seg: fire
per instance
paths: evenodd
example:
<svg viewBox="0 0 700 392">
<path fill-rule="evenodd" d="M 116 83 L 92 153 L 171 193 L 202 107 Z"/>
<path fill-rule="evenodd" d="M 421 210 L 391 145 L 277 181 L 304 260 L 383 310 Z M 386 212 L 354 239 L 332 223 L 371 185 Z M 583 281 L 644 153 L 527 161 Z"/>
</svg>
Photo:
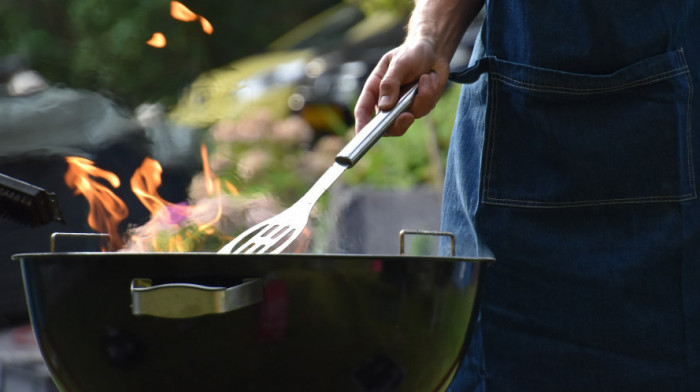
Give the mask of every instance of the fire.
<svg viewBox="0 0 700 392">
<path fill-rule="evenodd" d="M 204 17 L 200 16 L 200 22 L 203 30 L 206 34 L 211 35 L 213 32 L 213 27 L 211 23 L 206 19 Z"/>
<path fill-rule="evenodd" d="M 188 22 L 197 21 L 198 15 L 192 11 L 183 4 L 177 1 L 171 1 L 170 6 L 170 13 L 173 18 L 181 21 Z"/>
<path fill-rule="evenodd" d="M 170 11 L 171 17 L 177 20 L 185 22 L 193 22 L 199 20 L 203 31 L 210 36 L 213 32 L 213 27 L 211 23 L 204 17 L 193 12 L 188 7 L 181 3 L 177 1 L 171 1 L 171 6 Z"/>
<path fill-rule="evenodd" d="M 205 183 L 207 194 L 210 196 L 217 194 L 219 202 L 221 199 L 221 185 L 220 180 L 213 175 L 208 160 L 208 152 L 203 143 L 200 148 L 203 164 L 203 171 L 205 179 Z M 211 227 L 221 218 L 222 212 L 222 206 L 220 202 L 216 214 L 210 221 L 199 223 L 198 227 L 200 231 L 204 231 L 211 232 Z"/>
<path fill-rule="evenodd" d="M 158 48 L 162 48 L 166 46 L 167 42 L 167 41 L 165 37 L 162 33 L 158 32 L 157 32 L 152 35 L 152 36 L 146 43 L 151 46 Z"/>
<path fill-rule="evenodd" d="M 157 190 L 162 183 L 162 167 L 156 159 L 146 158 L 133 174 L 130 180 L 131 190 L 151 214 L 154 227 L 160 228 L 177 225 L 186 220 L 191 220 L 195 225 L 197 231 L 210 236 L 215 232 L 214 226 L 221 218 L 223 211 L 221 204 L 222 192 L 220 180 L 213 175 L 209 166 L 207 150 L 202 146 L 206 188 L 208 196 L 216 196 L 218 203 L 214 215 L 205 220 L 198 220 L 194 213 L 196 206 L 168 202 L 160 196 Z M 120 180 L 114 173 L 95 167 L 93 162 L 87 159 L 78 157 L 66 157 L 69 167 L 65 175 L 66 184 L 87 199 L 90 207 L 88 222 L 91 228 L 98 232 L 107 232 L 110 236 L 110 245 L 113 250 L 125 246 L 118 230 L 119 225 L 128 215 L 128 209 L 123 201 L 104 185 L 95 179 L 106 180 L 114 189 L 120 187 Z M 165 248 L 159 245 L 157 239 L 157 230 L 152 230 L 147 235 L 130 237 L 130 243 L 136 243 L 136 248 L 173 251 L 186 251 L 185 240 L 176 234 L 170 237 Z M 233 185 L 226 182 L 227 189 L 237 191 Z"/>
<path fill-rule="evenodd" d="M 172 203 L 159 196 L 158 189 L 162 183 L 163 168 L 157 160 L 147 157 L 131 176 L 130 185 L 134 194 L 151 214 L 151 219 L 142 226 L 129 228 L 127 233 L 120 234 L 117 227 L 129 215 L 127 205 L 106 186 L 105 181 L 113 188 L 119 188 L 121 180 L 113 173 L 96 167 L 92 161 L 78 157 L 66 157 L 69 167 L 65 175 L 66 184 L 87 199 L 90 206 L 88 222 L 93 231 L 110 234 L 110 246 L 111 250 L 184 252 L 222 246 L 232 238 L 231 234 L 270 216 L 278 207 L 265 198 L 248 200 L 239 196 L 238 189 L 231 183 L 217 178 L 210 167 L 207 148 L 202 144 L 201 151 L 203 166 L 202 174 L 191 186 L 199 190 L 190 202 Z M 310 234 L 308 227 L 291 248 L 295 252 L 303 252 L 309 246 Z"/>
<path fill-rule="evenodd" d="M 156 190 L 161 184 L 161 180 L 162 168 L 159 162 L 151 158 L 147 157 L 131 177 L 130 184 L 133 191 L 144 206 L 153 214 L 154 214 L 168 203 L 160 197 Z"/>
<path fill-rule="evenodd" d="M 194 22 L 198 20 L 200 22 L 203 32 L 209 35 L 213 34 L 213 25 L 204 17 L 195 13 L 182 3 L 177 1 L 170 1 L 170 14 L 173 19 L 184 22 Z M 159 32 L 155 32 L 152 36 L 146 43 L 151 46 L 158 48 L 164 48 L 167 44 L 166 36 Z"/>
<path fill-rule="evenodd" d="M 97 179 L 105 180 L 114 188 L 119 188 L 120 180 L 114 173 L 94 167 L 94 162 L 80 157 L 67 157 L 68 169 L 64 177 L 66 183 L 76 194 L 81 194 L 87 199 L 89 206 L 88 225 L 98 232 L 107 232 L 110 236 L 110 246 L 114 249 L 120 248 L 123 244 L 118 233 L 118 226 L 128 215 L 128 209 L 123 201 Z"/>
<path fill-rule="evenodd" d="M 150 224 L 154 229 L 149 229 L 134 231 L 130 239 L 131 247 L 142 250 L 148 248 L 156 250 L 177 251 L 185 251 L 189 250 L 186 244 L 187 238 L 182 237 L 193 236 L 192 232 L 186 231 L 182 234 L 173 234 L 167 240 L 165 246 L 158 241 L 157 232 L 166 227 L 177 226 L 184 221 L 193 224 L 195 228 L 194 232 L 212 236 L 216 231 L 215 226 L 223 214 L 221 181 L 213 175 L 208 162 L 208 153 L 206 147 L 202 145 L 201 150 L 206 193 L 217 201 L 213 216 L 203 219 L 196 213 L 197 205 L 176 204 L 166 201 L 158 194 L 157 189 L 161 184 L 162 168 L 158 161 L 151 158 L 146 158 L 139 168 L 134 172 L 130 182 L 133 192 L 152 215 Z"/>
<path fill-rule="evenodd" d="M 168 202 L 158 194 L 157 189 L 162 183 L 161 176 L 163 171 L 159 162 L 151 158 L 147 157 L 138 169 L 133 174 L 130 181 L 131 189 L 140 201 L 153 216 L 158 216 L 163 212 L 168 215 L 161 218 L 166 219 L 170 222 L 178 220 L 178 216 L 186 214 L 186 207 Z"/>
</svg>

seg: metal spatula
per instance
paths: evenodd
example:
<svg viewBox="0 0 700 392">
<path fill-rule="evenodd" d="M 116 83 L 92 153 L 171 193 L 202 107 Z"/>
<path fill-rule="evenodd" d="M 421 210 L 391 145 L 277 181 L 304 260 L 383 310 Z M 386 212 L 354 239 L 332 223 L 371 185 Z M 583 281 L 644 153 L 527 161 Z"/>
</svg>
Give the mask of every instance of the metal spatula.
<svg viewBox="0 0 700 392">
<path fill-rule="evenodd" d="M 305 227 L 312 209 L 318 200 L 345 170 L 353 166 L 384 134 L 399 114 L 407 110 L 413 101 L 417 91 L 417 83 L 413 83 L 401 97 L 395 106 L 389 111 L 381 111 L 343 148 L 335 158 L 335 162 L 317 181 L 301 199 L 284 211 L 248 229 L 239 235 L 219 250 L 218 254 L 258 254 L 267 253 L 274 254 L 281 253 L 298 237 Z"/>
</svg>

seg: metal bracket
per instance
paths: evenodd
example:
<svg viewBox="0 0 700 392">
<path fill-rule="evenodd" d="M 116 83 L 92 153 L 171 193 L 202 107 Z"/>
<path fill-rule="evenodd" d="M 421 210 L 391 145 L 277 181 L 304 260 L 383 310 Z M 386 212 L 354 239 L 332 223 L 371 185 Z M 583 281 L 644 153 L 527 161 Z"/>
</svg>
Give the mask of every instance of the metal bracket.
<svg viewBox="0 0 700 392">
<path fill-rule="evenodd" d="M 400 255 L 403 256 L 404 254 L 405 235 L 416 235 L 439 236 L 445 236 L 450 238 L 451 242 L 451 255 L 455 257 L 455 237 L 453 233 L 447 232 L 436 231 L 416 230 L 401 230 L 399 234 L 400 248 Z"/>
<path fill-rule="evenodd" d="M 93 238 L 105 238 L 109 241 L 110 235 L 106 233 L 79 233 L 59 232 L 55 232 L 51 235 L 50 242 L 50 252 L 55 254 L 55 247 L 57 238 L 84 238 L 88 237 Z M 108 241 L 107 245 L 107 249 L 111 252 L 111 247 Z"/>
</svg>

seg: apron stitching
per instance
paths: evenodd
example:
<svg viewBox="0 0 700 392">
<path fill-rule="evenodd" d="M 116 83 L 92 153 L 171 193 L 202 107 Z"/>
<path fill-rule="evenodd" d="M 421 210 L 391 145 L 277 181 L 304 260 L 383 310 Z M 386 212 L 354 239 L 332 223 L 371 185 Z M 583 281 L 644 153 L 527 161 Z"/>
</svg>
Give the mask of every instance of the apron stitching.
<svg viewBox="0 0 700 392">
<path fill-rule="evenodd" d="M 695 180 L 693 162 L 692 135 L 692 100 L 694 91 L 693 90 L 692 78 L 689 72 L 686 76 L 686 81 L 688 88 L 688 97 L 686 114 L 687 118 L 686 140 L 687 144 L 688 156 L 689 182 L 693 196 L 696 196 Z M 684 67 L 688 69 L 688 67 L 682 47 L 679 51 L 680 60 Z"/>
<path fill-rule="evenodd" d="M 545 201 L 533 201 L 513 199 L 489 197 L 484 203 L 495 205 L 515 205 L 523 207 L 539 207 L 558 208 L 588 206 L 599 205 L 626 204 L 645 202 L 657 202 L 684 201 L 693 200 L 697 196 L 693 193 L 676 196 L 655 196 L 631 198 L 609 199 L 598 199 L 582 201 L 549 202 Z"/>
<path fill-rule="evenodd" d="M 655 202 L 686 201 L 696 199 L 696 194 L 694 172 L 692 165 L 691 132 L 691 101 L 693 92 L 689 69 L 682 48 L 677 51 L 682 66 L 671 70 L 648 76 L 642 79 L 620 85 L 607 88 L 592 89 L 578 89 L 523 82 L 493 71 L 487 73 L 489 79 L 488 86 L 490 112 L 488 117 L 486 159 L 488 167 L 483 176 L 484 187 L 481 192 L 483 203 L 494 205 L 515 205 L 524 207 L 560 208 L 584 206 L 622 204 L 645 202 Z M 571 201 L 555 202 L 501 198 L 489 196 L 491 192 L 490 183 L 495 146 L 494 124 L 497 105 L 495 84 L 499 81 L 517 88 L 533 91 L 538 91 L 577 95 L 593 93 L 613 92 L 628 88 L 650 84 L 684 74 L 685 74 L 688 87 L 688 95 L 686 140 L 688 144 L 688 160 L 690 192 L 685 194 L 666 196 L 651 196 L 611 199 L 597 199 L 581 201 Z M 488 60 L 488 69 L 493 69 L 494 62 Z M 524 86 L 540 87 L 542 89 L 535 89 Z"/>
<path fill-rule="evenodd" d="M 505 84 L 518 88 L 525 89 L 531 91 L 560 93 L 565 94 L 580 95 L 593 93 L 614 92 L 628 88 L 641 86 L 654 83 L 660 81 L 674 77 L 688 72 L 687 66 L 680 68 L 653 75 L 633 82 L 629 82 L 621 85 L 602 88 L 573 88 L 530 83 L 511 78 L 499 73 L 492 74 L 499 80 Z"/>
<path fill-rule="evenodd" d="M 493 153 L 495 142 L 492 140 L 495 138 L 494 131 L 495 116 L 497 101 L 495 98 L 496 93 L 494 88 L 495 80 L 493 80 L 490 73 L 487 74 L 488 80 L 488 90 L 487 90 L 489 102 L 489 113 L 487 133 L 487 144 L 488 148 L 486 160 L 488 165 L 484 178 L 485 183 L 482 190 L 482 200 L 487 200 L 490 187 L 491 171 L 493 167 L 493 159 L 494 153 Z"/>
</svg>

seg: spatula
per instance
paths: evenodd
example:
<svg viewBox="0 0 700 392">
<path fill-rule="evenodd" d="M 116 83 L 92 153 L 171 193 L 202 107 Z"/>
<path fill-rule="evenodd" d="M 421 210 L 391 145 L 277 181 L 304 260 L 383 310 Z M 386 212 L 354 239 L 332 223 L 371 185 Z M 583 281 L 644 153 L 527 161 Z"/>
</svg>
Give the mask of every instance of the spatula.
<svg viewBox="0 0 700 392">
<path fill-rule="evenodd" d="M 384 134 L 398 116 L 410 107 L 417 92 L 418 84 L 415 82 L 408 86 L 395 106 L 390 111 L 381 111 L 338 153 L 333 164 L 299 200 L 286 210 L 248 229 L 239 235 L 219 250 L 218 254 L 278 254 L 285 250 L 301 233 L 307 224 L 309 216 L 313 207 L 319 199 L 346 169 L 351 168 Z"/>
</svg>

